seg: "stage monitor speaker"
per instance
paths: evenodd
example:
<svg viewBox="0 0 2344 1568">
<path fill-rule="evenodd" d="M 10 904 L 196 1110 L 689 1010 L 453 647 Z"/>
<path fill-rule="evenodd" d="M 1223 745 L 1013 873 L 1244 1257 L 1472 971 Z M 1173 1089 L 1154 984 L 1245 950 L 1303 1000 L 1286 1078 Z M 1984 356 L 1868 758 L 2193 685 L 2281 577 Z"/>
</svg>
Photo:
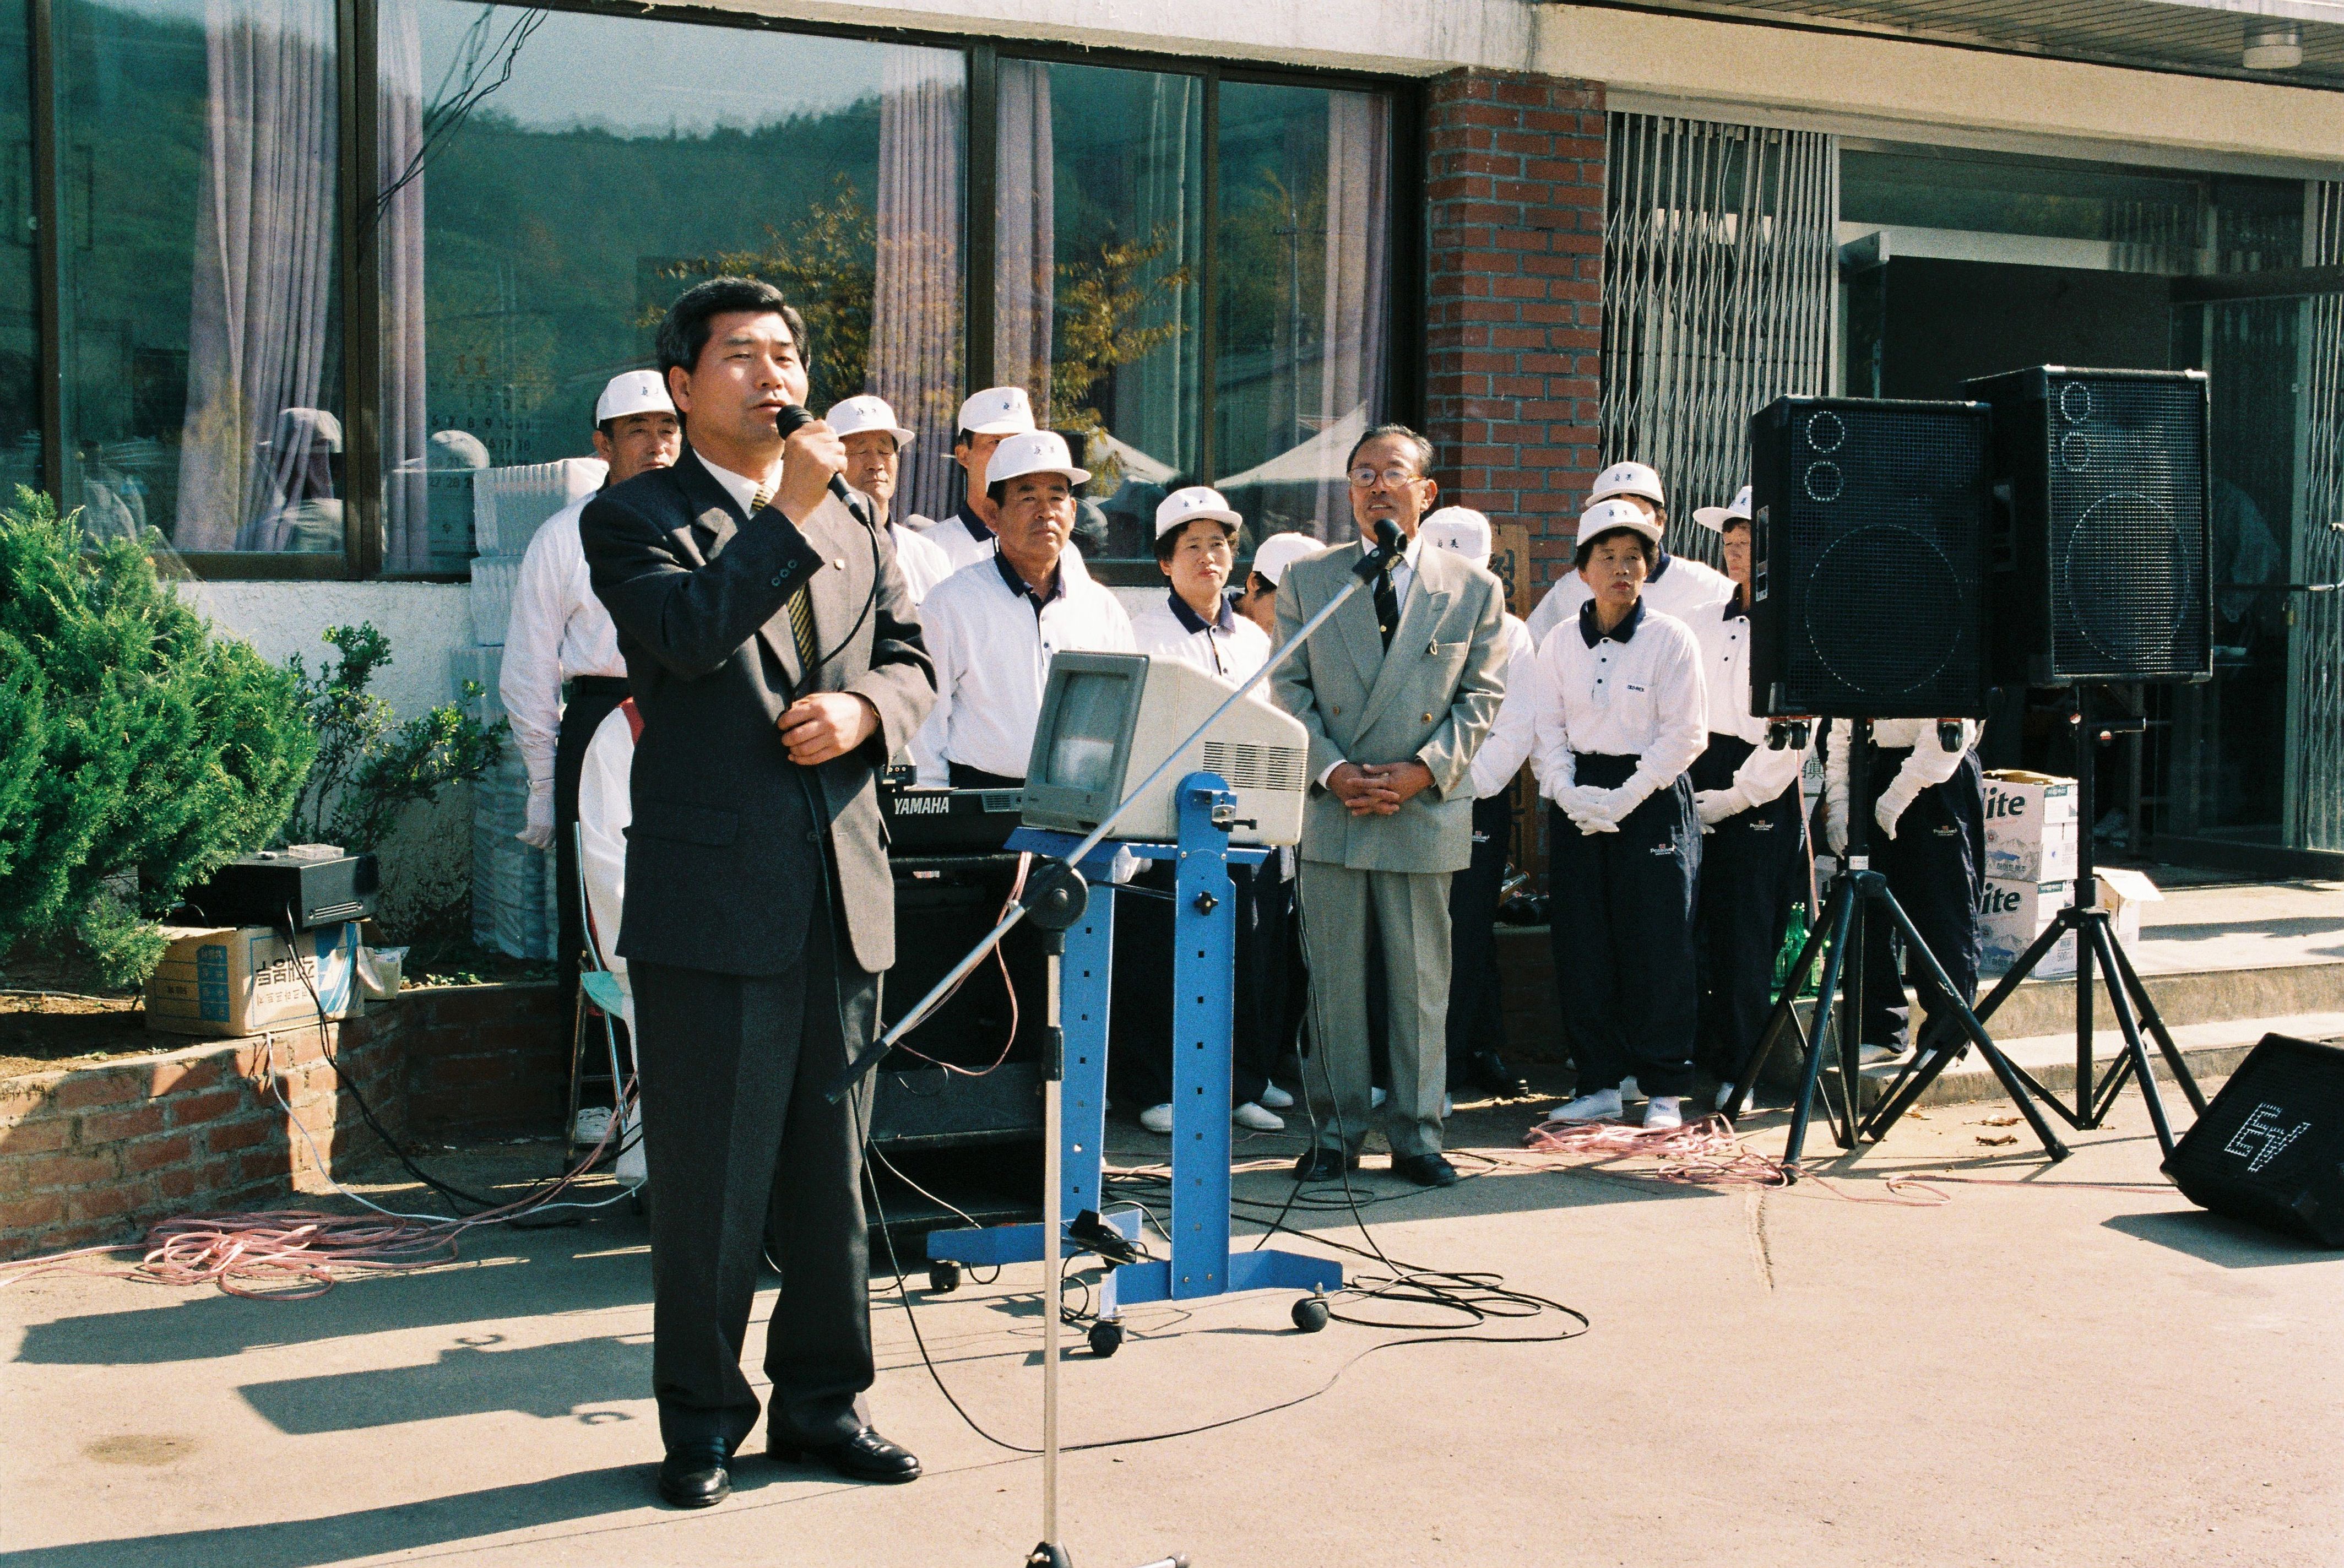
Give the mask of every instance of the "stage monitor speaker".
<svg viewBox="0 0 2344 1568">
<path fill-rule="evenodd" d="M 1753 518 L 1753 701 L 1757 713 L 1888 717 L 1984 717 L 1987 701 L 1984 602 L 1988 514 L 1989 410 L 1979 403 L 1783 398 L 1753 415 L 1750 427 Z"/>
<path fill-rule="evenodd" d="M 2190 1200 L 2210 1210 L 2333 1246 L 2344 1248 L 2344 1050 L 2270 1033 L 2257 1045 L 2165 1161 L 2164 1170 Z"/>
<path fill-rule="evenodd" d="M 2205 372 L 2089 369 L 2041 366 L 1968 381 L 1965 389 L 1994 407 L 1996 510 L 1990 562 L 1994 672 L 2003 683 L 2056 687 L 2084 682 L 2189 682 L 2210 678 L 2212 634 L 2209 571 L 2208 383 Z"/>
</svg>

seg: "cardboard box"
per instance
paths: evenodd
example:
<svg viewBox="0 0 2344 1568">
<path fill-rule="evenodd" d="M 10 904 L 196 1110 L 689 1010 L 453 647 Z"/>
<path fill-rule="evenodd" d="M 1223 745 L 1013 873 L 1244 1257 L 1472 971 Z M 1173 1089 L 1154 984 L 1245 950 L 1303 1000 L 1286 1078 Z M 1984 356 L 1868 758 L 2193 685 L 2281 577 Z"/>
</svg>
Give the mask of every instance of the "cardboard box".
<svg viewBox="0 0 2344 1568">
<path fill-rule="evenodd" d="M 2122 868 L 2107 868 L 2097 873 L 2101 905 L 2114 911 L 2113 928 L 2117 940 L 2128 946 L 2139 939 L 2143 906 L 2147 903 L 2163 901 L 2163 895 L 2144 873 Z"/>
<path fill-rule="evenodd" d="M 354 1017 L 361 1007 L 356 973 L 359 936 L 357 923 L 343 923 L 298 934 L 290 945 L 269 927 L 164 927 L 170 946 L 146 987 L 146 1027 L 175 1033 L 233 1037 L 254 1034 L 274 1027 L 315 1023 L 321 1009 L 328 1020 Z"/>
<path fill-rule="evenodd" d="M 1982 882 L 1977 924 L 1983 950 L 1980 968 L 1986 974 L 2003 974 L 2012 967 L 2070 899 L 2072 884 L 2062 882 L 2041 883 L 1988 878 Z M 2076 968 L 2076 942 L 2072 932 L 2061 937 L 2034 973 L 2038 977 L 2072 976 Z"/>
<path fill-rule="evenodd" d="M 1988 772 L 1985 780 L 1985 855 L 1982 874 L 1986 878 L 2044 884 L 2073 881 L 2080 867 L 2076 793 L 2074 780 L 2017 770 Z"/>
<path fill-rule="evenodd" d="M 2073 819 L 2047 826 L 2039 839 L 2011 836 L 1995 837 L 1990 829 L 1985 842 L 1983 876 L 1989 878 L 2041 883 L 2074 881 L 2080 869 L 2080 846 L 2076 823 Z"/>
</svg>

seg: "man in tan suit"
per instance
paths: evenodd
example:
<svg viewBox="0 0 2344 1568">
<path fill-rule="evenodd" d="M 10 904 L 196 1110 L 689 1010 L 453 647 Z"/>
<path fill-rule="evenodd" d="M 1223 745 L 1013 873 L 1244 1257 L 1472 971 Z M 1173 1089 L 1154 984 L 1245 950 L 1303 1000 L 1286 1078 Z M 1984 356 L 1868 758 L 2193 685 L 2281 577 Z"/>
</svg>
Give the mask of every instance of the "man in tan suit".
<svg viewBox="0 0 2344 1568">
<path fill-rule="evenodd" d="M 1472 798 L 1470 763 L 1493 723 L 1503 693 L 1502 590 L 1495 576 L 1450 551 L 1420 549 L 1416 531 L 1436 495 L 1430 443 L 1405 426 L 1371 428 L 1348 459 L 1350 503 L 1361 539 L 1288 567 L 1276 600 L 1279 645 L 1347 585 L 1381 521 L 1398 525 L 1406 553 L 1345 603 L 1273 677 L 1274 699 L 1308 730 L 1312 780 L 1300 846 L 1299 898 L 1309 983 L 1315 1126 L 1313 1147 L 1295 1167 L 1299 1180 L 1328 1180 L 1354 1167 L 1371 1117 L 1368 1020 L 1369 942 L 1380 942 L 1387 994 L 1391 1087 L 1383 1114 L 1396 1172 L 1422 1186 L 1449 1186 L 1458 1178 L 1440 1152 L 1450 940 L 1448 898 L 1450 875 L 1470 864 Z"/>
</svg>

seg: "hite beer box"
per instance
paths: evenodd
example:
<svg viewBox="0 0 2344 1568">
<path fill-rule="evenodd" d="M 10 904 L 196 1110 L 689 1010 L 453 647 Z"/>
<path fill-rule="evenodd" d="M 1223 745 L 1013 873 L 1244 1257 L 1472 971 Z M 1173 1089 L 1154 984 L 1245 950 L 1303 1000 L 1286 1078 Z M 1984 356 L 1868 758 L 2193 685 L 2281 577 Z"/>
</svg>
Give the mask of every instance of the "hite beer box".
<svg viewBox="0 0 2344 1568">
<path fill-rule="evenodd" d="M 1984 973 L 2001 974 L 2012 967 L 2070 899 L 2071 885 L 2063 881 L 2041 883 L 1987 878 L 1981 885 L 1978 921 Z M 2073 932 L 2062 936 L 2034 973 L 2042 978 L 2074 975 L 2076 966 L 2076 945 Z"/>
<path fill-rule="evenodd" d="M 351 1017 L 360 1010 L 357 980 L 358 926 L 343 922 L 298 933 L 290 943 L 269 927 L 164 927 L 169 947 L 145 988 L 147 1027 L 181 1034 L 239 1037 L 287 1026 Z"/>
<path fill-rule="evenodd" d="M 2016 770 L 2002 770 L 1986 774 L 1985 783 L 1985 877 L 2041 883 L 2073 880 L 2079 869 L 2077 802 L 2074 780 Z"/>
</svg>

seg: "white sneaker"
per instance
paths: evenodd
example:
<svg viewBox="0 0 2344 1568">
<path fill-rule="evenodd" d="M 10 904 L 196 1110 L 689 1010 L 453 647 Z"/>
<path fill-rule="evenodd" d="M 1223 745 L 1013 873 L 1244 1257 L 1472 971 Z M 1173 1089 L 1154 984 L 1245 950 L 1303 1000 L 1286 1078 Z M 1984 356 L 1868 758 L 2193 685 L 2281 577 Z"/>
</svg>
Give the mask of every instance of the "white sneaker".
<svg viewBox="0 0 2344 1568">
<path fill-rule="evenodd" d="M 1642 1125 L 1645 1129 L 1673 1129 L 1683 1126 L 1681 1098 L 1673 1096 L 1652 1096 L 1648 1101 Z"/>
<path fill-rule="evenodd" d="M 1645 1098 L 1634 1075 L 1630 1075 L 1623 1077 L 1619 1087 L 1619 1092 L 1624 1101 Z"/>
<path fill-rule="evenodd" d="M 1272 1111 L 1292 1108 L 1295 1104 L 1294 1096 L 1273 1083 L 1268 1083 L 1258 1098 L 1258 1103 Z"/>
<path fill-rule="evenodd" d="M 1158 1134 L 1169 1134 L 1174 1128 L 1174 1108 L 1168 1102 L 1147 1108 L 1139 1113 L 1138 1121 L 1145 1129 Z"/>
<path fill-rule="evenodd" d="M 1599 1121 L 1618 1119 L 1623 1111 L 1622 1095 L 1619 1089 L 1607 1089 L 1590 1093 L 1556 1107 L 1547 1114 L 1549 1121 Z"/>
<path fill-rule="evenodd" d="M 573 1144 L 591 1145 L 602 1141 L 609 1130 L 612 1112 L 608 1108 L 587 1106 L 578 1109 L 571 1135 Z"/>
<path fill-rule="evenodd" d="M 1713 1102 L 1714 1108 L 1721 1112 L 1724 1110 L 1733 1093 L 1735 1086 L 1731 1081 L 1720 1084 L 1715 1093 Z M 1753 1108 L 1745 1101 L 1744 1111 Z"/>
<path fill-rule="evenodd" d="M 1859 1066 L 1865 1067 L 1903 1061 L 1908 1054 L 1908 1048 L 1894 1047 L 1883 1044 L 1865 1044 L 1859 1047 Z"/>
<path fill-rule="evenodd" d="M 1252 1130 L 1262 1131 L 1275 1131 L 1282 1129 L 1285 1126 L 1283 1119 L 1256 1102 L 1247 1102 L 1235 1108 L 1231 1118 L 1234 1125 Z M 1169 1107 L 1167 1110 L 1167 1127 L 1169 1128 Z"/>
<path fill-rule="evenodd" d="M 1371 1108 L 1381 1108 L 1386 1102 L 1388 1096 L 1387 1091 L 1381 1087 L 1371 1087 Z"/>
<path fill-rule="evenodd" d="M 1454 1108 L 1453 1098 L 1448 1093 L 1444 1091 L 1441 1114 L 1444 1119 L 1453 1115 Z"/>
</svg>

